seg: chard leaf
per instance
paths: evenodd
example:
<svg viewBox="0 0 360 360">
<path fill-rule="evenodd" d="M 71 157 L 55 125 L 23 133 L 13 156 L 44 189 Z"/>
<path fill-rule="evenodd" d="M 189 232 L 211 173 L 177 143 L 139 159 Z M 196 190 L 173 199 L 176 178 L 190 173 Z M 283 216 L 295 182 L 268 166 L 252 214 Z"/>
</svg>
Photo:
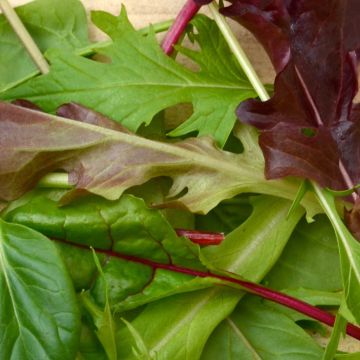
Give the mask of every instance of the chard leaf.
<svg viewBox="0 0 360 360">
<path fill-rule="evenodd" d="M 3 216 L 9 221 L 26 225 L 43 233 L 49 237 L 66 241 L 68 243 L 57 243 L 75 284 L 78 289 L 91 289 L 91 295 L 98 306 L 107 307 L 106 293 L 112 309 L 119 311 L 131 309 L 166 296 L 211 286 L 215 281 L 210 279 L 196 279 L 189 275 L 181 274 L 161 269 L 155 269 L 145 264 L 137 263 L 116 257 L 117 253 L 127 256 L 132 256 L 157 262 L 186 266 L 199 269 L 203 268 L 198 258 L 198 247 L 185 238 L 179 238 L 159 210 L 149 209 L 142 200 L 129 195 L 123 195 L 119 201 L 110 201 L 94 196 L 79 199 L 64 207 L 59 207 L 57 202 L 65 191 L 36 190 L 13 204 Z M 96 276 L 96 268 L 88 245 L 98 250 L 102 267 L 103 276 Z M 86 245 L 85 248 L 75 248 L 74 244 Z M 106 257 L 100 250 L 110 250 Z"/>
<path fill-rule="evenodd" d="M 336 189 L 352 188 L 360 179 L 357 136 L 358 132 L 358 117 L 353 109 L 352 101 L 357 91 L 357 75 L 353 56 L 350 52 L 360 47 L 360 29 L 357 25 L 360 21 L 360 6 L 358 1 L 348 0 L 340 2 L 332 0 L 325 7 L 323 3 L 304 0 L 286 2 L 287 10 L 284 12 L 282 26 L 288 23 L 287 32 L 291 55 L 286 67 L 278 75 L 275 82 L 275 93 L 271 100 L 263 103 L 253 100 L 243 102 L 238 109 L 238 116 L 242 121 L 255 126 L 262 131 L 259 140 L 266 162 L 266 176 L 270 179 L 292 175 L 312 179 L 324 186 Z M 266 39 L 268 35 L 265 31 L 262 35 Z M 255 27 L 256 21 L 251 25 Z"/>
<path fill-rule="evenodd" d="M 233 313 L 217 327 L 209 339 L 201 357 L 202 360 L 222 359 L 226 360 L 231 359 L 253 360 L 254 359 L 268 360 L 279 359 L 288 360 L 286 359 L 316 360 L 320 358 L 323 352 L 319 345 L 299 326 L 291 319 L 285 315 L 273 309 L 257 298 L 250 296 L 246 296 L 246 298 L 240 302 Z"/>
<path fill-rule="evenodd" d="M 0 316 L 0 341 L 1 345 L 0 354 L 1 358 L 6 359 L 65 359 L 73 360 L 77 351 L 78 340 L 80 328 L 80 316 L 73 288 L 65 268 L 53 243 L 41 234 L 22 225 L 10 224 L 0 220 L 0 287 L 1 291 Z"/>
<path fill-rule="evenodd" d="M 89 44 L 86 14 L 81 2 L 77 0 L 65 0 L 61 1 L 43 0 L 37 0 L 28 4 L 16 8 L 16 11 L 22 21 L 42 52 L 44 52 L 51 48 L 55 48 L 67 51 L 70 51 L 84 47 Z M 0 51 L 1 55 L 0 76 L 0 92 L 10 88 L 37 74 L 38 72 L 37 68 L 23 46 L 4 16 L 0 14 Z"/>
<path fill-rule="evenodd" d="M 142 337 L 147 348 L 156 353 L 157 359 L 192 360 L 199 359 L 204 346 L 208 338 L 217 325 L 232 312 L 234 308 L 243 295 L 226 287 L 217 287 L 186 294 L 176 295 L 148 305 L 143 312 L 131 322 Z M 254 202 L 254 211 L 247 221 L 227 236 L 216 254 L 206 251 L 206 255 L 208 262 L 214 261 L 214 265 L 219 265 L 219 259 L 223 253 L 226 260 L 221 264 L 221 269 L 248 276 L 251 281 L 259 281 L 276 261 L 301 215 L 302 211 L 298 209 L 287 221 L 286 217 L 290 202 L 269 197 L 261 197 Z M 123 328 L 118 333 L 118 355 L 128 359 L 135 359 L 132 355 L 132 338 L 127 329 Z M 261 255 L 262 261 L 258 259 Z"/>
<path fill-rule="evenodd" d="M 182 50 L 198 62 L 202 69 L 199 73 L 191 71 L 164 55 L 153 33 L 145 37 L 137 32 L 128 21 L 124 7 L 119 17 L 102 12 L 93 12 L 92 21 L 112 38 L 114 43 L 97 51 L 111 59 L 111 64 L 99 63 L 65 51 L 49 52 L 48 57 L 52 65 L 50 73 L 32 80 L 2 95 L 2 99 L 11 100 L 20 98 L 31 100 L 48 112 L 54 112 L 59 105 L 73 101 L 80 103 L 104 114 L 114 119 L 133 131 L 137 131 L 143 123 L 149 124 L 158 112 L 168 107 L 181 103 L 193 103 L 194 112 L 184 125 L 172 134 L 178 135 L 196 131 L 202 136 L 211 134 L 220 146 L 224 145 L 236 121 L 235 108 L 240 101 L 255 96 L 254 92 L 237 64 L 232 59 L 232 55 L 214 22 L 204 17 L 194 21 L 194 26 L 199 26 L 199 31 L 211 31 L 213 42 L 208 42 L 209 36 L 204 34 L 195 37 L 204 50 L 205 59 L 199 60 L 203 52 L 193 53 Z M 204 65 L 203 60 L 210 58 L 219 60 L 213 65 Z"/>
<path fill-rule="evenodd" d="M 310 224 L 306 223 L 305 219 L 300 222 L 296 228 L 277 263 L 265 279 L 267 285 L 272 288 L 281 290 L 286 289 L 306 288 L 321 291 L 339 291 L 342 289 L 340 261 L 335 233 L 330 223 L 325 216 L 317 216 L 314 222 Z"/>
<path fill-rule="evenodd" d="M 173 183 L 168 196 L 173 197 L 180 194 L 180 198 L 172 203 L 184 206 L 194 212 L 206 213 L 224 199 L 232 197 L 241 192 L 267 193 L 273 195 L 291 198 L 298 188 L 298 182 L 294 180 L 266 181 L 263 176 L 263 162 L 258 149 L 250 149 L 241 154 L 235 154 L 219 150 L 210 138 L 190 139 L 172 144 L 148 140 L 117 128 L 106 128 L 85 122 L 99 118 L 88 110 L 88 115 L 76 121 L 50 115 L 0 102 L 0 199 L 11 200 L 20 196 L 37 183 L 43 175 L 54 170 L 63 169 L 69 173 L 70 183 L 75 185 L 80 190 L 86 190 L 113 200 L 118 199 L 125 190 L 133 186 L 141 184 L 154 177 L 165 176 L 172 178 Z M 320 210 L 315 199 L 309 192 L 304 198 L 302 203 L 312 215 Z M 67 105 L 71 108 L 77 105 Z"/>
</svg>

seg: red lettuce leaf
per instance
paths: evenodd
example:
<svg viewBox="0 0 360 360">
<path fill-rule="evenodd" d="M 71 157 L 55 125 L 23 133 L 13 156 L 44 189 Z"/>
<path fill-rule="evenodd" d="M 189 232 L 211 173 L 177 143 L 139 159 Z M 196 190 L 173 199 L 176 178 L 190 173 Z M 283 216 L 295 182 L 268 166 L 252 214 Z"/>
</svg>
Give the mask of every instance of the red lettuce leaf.
<svg viewBox="0 0 360 360">
<path fill-rule="evenodd" d="M 360 156 L 358 142 L 359 128 L 358 121 L 360 110 L 352 105 L 358 88 L 355 55 L 352 51 L 360 48 L 360 19 L 359 2 L 353 0 L 343 1 L 331 0 L 327 1 L 301 0 L 299 1 L 283 1 L 282 4 L 290 18 L 285 15 L 283 24 L 288 21 L 287 33 L 291 55 L 288 64 L 277 76 L 275 83 L 275 92 L 273 98 L 265 103 L 255 100 L 244 101 L 239 107 L 237 113 L 241 121 L 257 127 L 261 132 L 259 141 L 266 160 L 266 176 L 270 179 L 292 175 L 313 179 L 322 185 L 338 189 L 349 187 L 360 181 L 360 169 L 358 165 Z M 265 40 L 269 34 L 263 28 Z M 248 3 L 243 1 L 234 1 L 232 7 L 236 3 Z"/>
</svg>

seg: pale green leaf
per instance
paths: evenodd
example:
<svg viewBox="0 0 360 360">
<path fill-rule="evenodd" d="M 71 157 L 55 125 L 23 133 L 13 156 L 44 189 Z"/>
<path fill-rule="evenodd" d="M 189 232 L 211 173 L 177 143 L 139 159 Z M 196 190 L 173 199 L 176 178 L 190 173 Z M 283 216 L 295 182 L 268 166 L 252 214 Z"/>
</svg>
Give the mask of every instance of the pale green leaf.
<svg viewBox="0 0 360 360">
<path fill-rule="evenodd" d="M 209 339 L 200 360 L 215 360 L 219 359 L 226 360 L 238 359 L 245 360 L 317 360 L 321 358 L 322 350 L 318 344 L 298 325 L 285 315 L 262 303 L 260 299 L 248 295 L 246 299 L 242 300 L 232 314 L 218 326 Z"/>
</svg>

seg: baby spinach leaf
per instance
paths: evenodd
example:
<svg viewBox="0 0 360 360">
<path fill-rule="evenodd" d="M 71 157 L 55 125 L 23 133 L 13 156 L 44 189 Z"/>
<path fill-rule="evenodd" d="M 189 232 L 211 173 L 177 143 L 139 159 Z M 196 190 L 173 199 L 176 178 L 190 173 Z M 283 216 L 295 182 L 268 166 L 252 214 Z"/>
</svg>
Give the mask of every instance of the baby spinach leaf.
<svg viewBox="0 0 360 360">
<path fill-rule="evenodd" d="M 77 351 L 80 327 L 80 316 L 73 288 L 65 268 L 53 243 L 41 234 L 22 225 L 10 224 L 0 220 L 0 287 L 1 291 L 0 314 L 0 356 L 4 359 L 41 359 L 45 358 L 73 360 Z"/>
<path fill-rule="evenodd" d="M 197 291 L 192 293 L 177 295 L 149 304 L 142 313 L 131 322 L 134 327 L 141 335 L 148 349 L 156 353 L 158 359 L 173 359 L 177 360 L 190 359 L 198 359 L 208 338 L 216 326 L 231 313 L 243 294 L 232 290 L 226 287 L 218 287 L 210 289 Z M 270 197 L 261 197 L 254 202 L 254 211 L 244 223 L 225 238 L 223 245 L 216 253 L 205 251 L 208 262 L 214 261 L 214 265 L 219 265 L 219 258 L 224 254 L 224 261 L 221 265 L 221 269 L 231 271 L 238 274 L 246 274 L 251 281 L 259 281 L 276 261 L 303 211 L 298 210 L 288 220 L 286 217 L 290 202 Z M 127 329 L 123 328 L 118 332 L 119 356 L 130 359 L 135 359 L 132 355 L 132 338 Z M 256 237 L 256 246 L 253 245 Z M 259 256 L 263 259 L 260 263 Z"/>
<path fill-rule="evenodd" d="M 247 147 L 241 155 L 219 150 L 209 138 L 190 139 L 172 144 L 148 140 L 125 131 L 96 126 L 85 122 L 99 120 L 91 111 L 87 109 L 87 116 L 75 121 L 50 115 L 0 102 L 0 186 L 0 199 L 10 200 L 18 197 L 35 185 L 42 176 L 51 171 L 61 169 L 69 172 L 70 182 L 80 190 L 86 190 L 115 201 L 128 188 L 141 184 L 154 177 L 167 176 L 174 180 L 169 193 L 169 197 L 181 196 L 172 204 L 184 206 L 194 212 L 206 213 L 214 207 L 222 200 L 243 192 L 257 192 L 292 198 L 299 186 L 296 180 L 266 181 L 263 175 L 263 161 L 259 149 Z M 314 197 L 309 192 L 304 198 L 302 203 L 312 215 L 320 210 Z"/>
<path fill-rule="evenodd" d="M 320 346 L 299 326 L 290 318 L 266 305 L 260 300 L 251 296 L 247 296 L 239 304 L 233 313 L 219 325 L 209 339 L 200 360 L 225 359 L 223 360 L 238 359 L 247 360 L 260 359 L 264 360 L 283 359 L 315 360 L 320 359 L 323 351 Z"/>
<path fill-rule="evenodd" d="M 89 45 L 87 21 L 85 11 L 80 1 L 76 0 L 64 0 L 60 1 L 44 0 L 37 0 L 23 6 L 18 7 L 16 11 L 22 21 L 42 52 L 52 48 L 57 48 L 66 51 L 70 51 L 84 47 Z M 0 74 L 0 92 L 10 88 L 36 74 L 38 71 L 35 65 L 4 16 L 0 14 L 0 51 L 1 55 Z"/>
<path fill-rule="evenodd" d="M 237 104 L 241 101 L 254 96 L 254 92 L 233 58 L 214 22 L 204 17 L 194 21 L 194 26 L 198 26 L 203 35 L 196 36 L 198 43 L 204 50 L 205 57 L 199 60 L 203 52 L 195 53 L 181 50 L 197 61 L 202 70 L 198 72 L 191 71 L 163 54 L 153 33 L 146 37 L 136 32 L 129 22 L 124 8 L 119 17 L 102 12 L 93 12 L 92 17 L 94 23 L 112 38 L 113 44 L 97 51 L 111 59 L 111 64 L 99 63 L 65 51 L 58 51 L 47 54 L 52 65 L 50 74 L 33 79 L 16 89 L 7 92 L 0 97 L 7 100 L 21 98 L 31 100 L 48 112 L 54 112 L 59 105 L 73 101 L 80 103 L 111 117 L 133 131 L 137 130 L 143 123 L 148 124 L 159 111 L 176 104 L 191 102 L 194 107 L 194 113 L 182 127 L 171 134 L 178 135 L 196 131 L 202 136 L 211 134 L 220 146 L 224 145 L 236 121 L 234 113 Z M 204 61 L 210 57 L 217 60 L 212 66 Z M 209 42 L 210 36 L 205 34 L 210 30 L 215 41 Z"/>
</svg>

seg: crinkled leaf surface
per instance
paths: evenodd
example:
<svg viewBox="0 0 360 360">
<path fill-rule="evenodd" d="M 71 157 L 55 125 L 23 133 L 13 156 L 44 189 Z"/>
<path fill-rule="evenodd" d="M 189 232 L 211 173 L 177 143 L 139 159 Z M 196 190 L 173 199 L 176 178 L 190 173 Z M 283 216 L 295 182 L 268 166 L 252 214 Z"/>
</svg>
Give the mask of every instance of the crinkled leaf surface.
<svg viewBox="0 0 360 360">
<path fill-rule="evenodd" d="M 131 309 L 166 296 L 181 292 L 190 291 L 209 286 L 215 282 L 210 279 L 195 279 L 191 276 L 153 268 L 145 264 L 137 263 L 116 257 L 117 253 L 165 264 L 180 265 L 198 269 L 204 269 L 198 258 L 198 247 L 186 239 L 177 237 L 175 232 L 159 210 L 148 209 L 143 200 L 124 194 L 119 201 L 110 201 L 94 196 L 82 198 L 64 207 L 58 207 L 58 200 L 63 195 L 63 191 L 38 190 L 28 194 L 10 207 L 4 217 L 9 221 L 26 225 L 43 233 L 52 238 L 65 240 L 67 244 L 58 244 L 77 289 L 91 289 L 91 293 L 99 306 L 105 307 L 107 303 L 105 295 L 107 291 L 111 307 L 119 311 Z M 103 276 L 97 276 L 95 264 L 91 252 L 87 249 L 76 248 L 70 244 L 80 244 L 93 247 L 98 250 L 111 250 L 107 255 L 99 253 L 102 266 Z"/>
<path fill-rule="evenodd" d="M 69 172 L 71 184 L 82 190 L 86 190 L 113 200 L 117 199 L 126 189 L 143 183 L 152 178 L 160 176 L 168 176 L 174 180 L 169 195 L 173 197 L 187 188 L 187 192 L 177 201 L 194 212 L 207 212 L 225 198 L 229 198 L 241 192 L 250 192 L 267 193 L 292 198 L 297 189 L 298 183 L 292 180 L 280 181 L 266 181 L 263 176 L 262 159 L 258 149 L 246 151 L 242 154 L 235 154 L 219 150 L 210 138 L 190 139 L 172 144 L 149 140 L 118 129 L 105 128 L 86 122 L 95 118 L 91 116 L 82 117 L 82 122 L 58 117 L 0 102 L 0 198 L 10 200 L 18 197 L 35 185 L 42 176 L 51 171 L 63 169 Z M 313 213 L 319 210 L 315 198 L 304 198 L 304 205 Z M 71 108 L 77 105 L 66 105 Z"/>
<path fill-rule="evenodd" d="M 224 287 L 219 287 L 186 294 L 176 295 L 148 305 L 143 312 L 132 321 L 132 325 L 141 335 L 148 349 L 156 354 L 158 359 L 192 360 L 199 359 L 204 346 L 208 338 L 216 326 L 231 313 L 243 294 Z M 302 214 L 301 210 L 295 212 L 291 218 L 286 221 L 286 216 L 290 203 L 286 201 L 270 197 L 259 197 L 254 204 L 254 210 L 251 216 L 239 227 L 227 236 L 216 252 L 207 250 L 203 253 L 208 262 L 224 270 L 228 270 L 247 277 L 254 281 L 259 281 L 277 260 L 295 226 Z M 118 332 L 119 347 L 117 352 L 126 359 L 134 359 L 132 353 L 133 339 L 125 327 Z M 220 264 L 220 258 L 225 258 Z M 258 261 L 260 256 L 263 261 Z"/>
<path fill-rule="evenodd" d="M 246 298 L 240 302 L 233 313 L 217 327 L 209 339 L 201 357 L 202 360 L 229 359 L 253 360 L 256 359 L 271 360 L 275 359 L 292 360 L 315 360 L 320 359 L 323 351 L 319 345 L 299 326 L 291 319 L 282 313 L 275 310 L 263 303 L 260 299 L 246 295 Z"/>
<path fill-rule="evenodd" d="M 41 51 L 44 52 L 51 48 L 56 48 L 67 51 L 70 51 L 84 47 L 89 44 L 86 14 L 81 2 L 77 0 L 64 0 L 60 1 L 46 0 L 37 0 L 23 6 L 16 8 L 17 13 Z M 28 78 L 37 74 L 38 70 L 15 33 L 4 16 L 0 14 L 0 51 L 1 55 L 0 74 L 0 92 L 12 87 Z"/>
<path fill-rule="evenodd" d="M 77 351 L 80 327 L 80 316 L 74 290 L 65 268 L 53 243 L 39 233 L 22 225 L 10 224 L 0 220 L 0 287 L 1 291 L 0 302 L 0 358 L 5 359 L 64 359 L 73 360 Z"/>
<path fill-rule="evenodd" d="M 224 145 L 234 125 L 236 118 L 234 114 L 237 104 L 241 101 L 254 96 L 254 92 L 238 66 L 214 22 L 203 16 L 194 21 L 194 25 L 202 34 L 195 37 L 200 47 L 204 48 L 204 59 L 201 51 L 197 53 L 182 51 L 198 62 L 201 68 L 200 72 L 191 71 L 164 55 L 153 33 L 145 37 L 135 31 L 129 22 L 124 9 L 118 17 L 102 12 L 93 12 L 92 17 L 94 23 L 112 38 L 113 44 L 98 51 L 112 60 L 110 64 L 99 63 L 64 51 L 49 54 L 49 59 L 52 64 L 50 74 L 32 80 L 21 86 L 2 95 L 3 100 L 23 98 L 34 102 L 47 111 L 53 111 L 62 104 L 75 101 L 107 115 L 135 132 L 143 123 L 148 124 L 159 111 L 176 104 L 190 102 L 194 107 L 194 112 L 184 125 L 172 134 L 178 135 L 196 131 L 201 135 L 212 135 L 220 146 Z M 210 56 L 216 62 L 209 63 Z"/>
</svg>

